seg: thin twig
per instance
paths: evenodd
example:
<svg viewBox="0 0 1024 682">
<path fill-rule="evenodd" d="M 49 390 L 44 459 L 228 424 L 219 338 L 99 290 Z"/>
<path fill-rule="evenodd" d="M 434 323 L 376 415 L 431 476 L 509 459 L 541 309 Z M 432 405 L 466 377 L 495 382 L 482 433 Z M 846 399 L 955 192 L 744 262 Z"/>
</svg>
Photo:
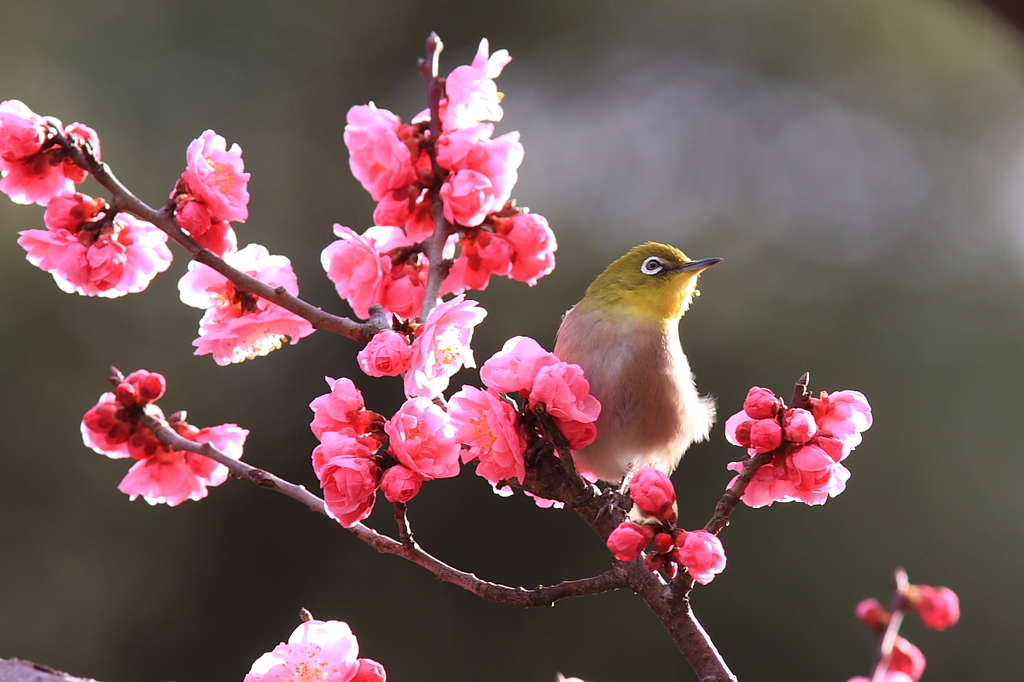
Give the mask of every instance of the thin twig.
<svg viewBox="0 0 1024 682">
<path fill-rule="evenodd" d="M 549 606 L 562 599 L 602 593 L 631 586 L 629 572 L 619 564 L 597 576 L 529 589 L 508 586 L 483 580 L 471 573 L 458 570 L 422 550 L 413 540 L 406 521 L 407 541 L 399 541 L 378 532 L 361 523 L 357 523 L 347 530 L 378 552 L 400 556 L 430 571 L 439 581 L 452 583 L 486 600 L 528 607 Z M 142 425 L 152 430 L 160 440 L 177 450 L 182 450 L 208 457 L 227 467 L 234 477 L 249 480 L 262 487 L 277 491 L 301 502 L 312 511 L 327 515 L 326 505 L 323 500 L 300 485 L 291 483 L 273 474 L 230 457 L 209 443 L 202 444 L 183 438 L 161 420 L 150 415 L 143 415 L 140 420 Z"/>
<path fill-rule="evenodd" d="M 890 619 L 885 629 L 880 633 L 872 667 L 872 682 L 882 682 L 888 670 L 894 647 L 898 638 L 901 625 L 905 615 L 906 595 L 909 585 L 908 575 L 902 567 L 897 567 L 894 572 L 893 581 L 893 591 L 890 606 Z"/>
</svg>

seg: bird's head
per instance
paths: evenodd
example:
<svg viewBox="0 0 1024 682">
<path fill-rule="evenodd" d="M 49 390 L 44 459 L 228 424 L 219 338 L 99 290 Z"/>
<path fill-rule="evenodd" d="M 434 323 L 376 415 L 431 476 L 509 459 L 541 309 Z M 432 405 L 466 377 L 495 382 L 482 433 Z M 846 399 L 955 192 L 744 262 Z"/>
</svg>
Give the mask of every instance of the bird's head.
<svg viewBox="0 0 1024 682">
<path fill-rule="evenodd" d="M 688 308 L 693 297 L 699 294 L 696 287 L 700 272 L 722 260 L 718 258 L 709 258 L 693 261 L 677 248 L 659 243 L 649 242 L 635 247 L 611 264 L 588 288 L 584 301 L 587 305 L 605 309 L 622 309 L 649 319 L 678 320 Z"/>
</svg>

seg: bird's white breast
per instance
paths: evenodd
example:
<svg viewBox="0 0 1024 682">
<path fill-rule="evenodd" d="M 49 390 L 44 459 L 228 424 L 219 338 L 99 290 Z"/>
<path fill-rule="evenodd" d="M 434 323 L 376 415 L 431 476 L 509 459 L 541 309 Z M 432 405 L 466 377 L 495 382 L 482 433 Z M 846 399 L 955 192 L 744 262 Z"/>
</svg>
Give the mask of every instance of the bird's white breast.
<svg viewBox="0 0 1024 682">
<path fill-rule="evenodd" d="M 602 404 L 595 442 L 573 455 L 580 467 L 604 480 L 617 482 L 640 466 L 651 465 L 669 475 L 690 443 L 706 439 L 714 418 L 714 401 L 698 395 L 689 365 L 680 345 L 677 321 L 648 321 L 628 313 L 612 316 L 581 311 L 578 306 L 568 312 L 559 331 L 554 353 L 561 359 L 582 366 L 592 393 Z"/>
</svg>

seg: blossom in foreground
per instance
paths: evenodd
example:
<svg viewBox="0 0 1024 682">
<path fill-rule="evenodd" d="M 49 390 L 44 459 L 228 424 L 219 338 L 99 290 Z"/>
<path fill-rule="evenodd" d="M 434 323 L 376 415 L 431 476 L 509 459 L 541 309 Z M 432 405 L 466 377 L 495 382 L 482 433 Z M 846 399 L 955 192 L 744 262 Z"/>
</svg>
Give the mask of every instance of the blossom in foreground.
<svg viewBox="0 0 1024 682">
<path fill-rule="evenodd" d="M 388 501 L 395 503 L 406 503 L 419 493 L 424 479 L 421 475 L 400 464 L 390 467 L 385 471 L 380 484 L 380 488 Z"/>
<path fill-rule="evenodd" d="M 141 496 L 150 504 L 166 503 L 172 507 L 188 499 L 197 500 L 207 496 L 207 487 L 220 485 L 227 479 L 228 468 L 214 460 L 188 451 L 177 451 L 157 438 L 154 432 L 140 424 L 143 413 L 164 421 L 164 414 L 155 403 L 164 393 L 167 384 L 161 374 L 140 370 L 124 378 L 113 393 L 104 393 L 97 404 L 84 415 L 81 428 L 84 443 L 95 451 L 112 458 L 132 458 L 138 460 L 117 488 L 134 499 Z M 240 459 L 248 432 L 232 423 L 200 429 L 186 423 L 184 413 L 177 413 L 168 420 L 168 424 L 179 436 L 201 444 L 209 443 L 232 459 Z"/>
<path fill-rule="evenodd" d="M 26 251 L 26 257 L 29 262 L 52 275 L 59 288 L 67 293 L 112 298 L 143 291 L 157 274 L 166 270 L 172 261 L 172 254 L 166 245 L 167 235 L 153 225 L 125 213 L 119 213 L 109 220 L 104 218 L 105 202 L 80 194 L 66 194 L 53 198 L 45 216 L 49 230 L 22 230 L 18 242 Z"/>
<path fill-rule="evenodd" d="M 780 399 L 767 389 L 754 387 L 748 393 L 743 410 L 728 419 L 725 428 L 727 439 L 732 443 L 746 448 L 750 456 L 774 451 L 772 459 L 757 470 L 741 498 L 748 506 L 761 507 L 777 502 L 798 501 L 813 505 L 820 504 L 844 491 L 850 473 L 841 463 L 861 440 L 861 432 L 870 427 L 872 421 L 870 408 L 865 397 L 857 391 L 822 392 L 819 398 L 810 398 L 809 410 L 794 408 L 785 410 Z M 728 464 L 730 470 L 741 472 L 746 464 L 742 461 Z"/>
<path fill-rule="evenodd" d="M 408 397 L 435 397 L 441 394 L 449 384 L 450 377 L 463 367 L 475 367 L 475 360 L 470 346 L 474 328 L 486 316 L 487 311 L 477 305 L 476 301 L 466 300 L 460 295 L 435 307 L 419 331 L 416 339 L 411 346 L 410 368 L 405 377 L 405 392 Z"/>
<path fill-rule="evenodd" d="M 379 468 L 371 457 L 372 453 L 367 446 L 352 436 L 336 432 L 325 433 L 323 441 L 313 452 L 314 469 L 320 481 L 328 514 L 344 527 L 348 528 L 369 516 L 374 505 L 381 476 Z"/>
<path fill-rule="evenodd" d="M 200 323 L 199 337 L 193 343 L 196 355 L 212 354 L 218 365 L 226 365 L 265 355 L 278 348 L 288 339 L 293 344 L 316 331 L 306 319 L 237 287 L 225 277 L 207 266 L 193 261 L 178 285 L 182 302 L 192 306 L 207 309 Z M 283 256 L 271 256 L 263 245 L 251 244 L 241 250 L 227 254 L 224 259 L 228 264 L 273 287 L 282 287 L 293 295 L 298 295 L 298 284 L 289 260 Z"/>
<path fill-rule="evenodd" d="M 310 426 L 315 436 L 323 442 L 327 433 L 336 432 L 356 437 L 374 451 L 381 446 L 384 419 L 382 415 L 366 409 L 361 392 L 349 378 L 333 379 L 329 377 L 324 377 L 332 391 L 316 398 L 309 405 L 314 414 L 314 418 Z"/>
<path fill-rule="evenodd" d="M 652 526 L 639 524 L 631 522 L 623 522 L 609 535 L 606 545 L 618 561 L 629 561 L 640 557 L 644 550 L 654 537 L 655 531 Z"/>
<path fill-rule="evenodd" d="M 289 638 L 255 661 L 243 682 L 385 682 L 386 676 L 383 666 L 375 661 L 358 657 L 359 649 L 357 640 L 346 623 L 332 620 L 327 621 L 309 620 L 300 625 Z"/>
<path fill-rule="evenodd" d="M 439 192 L 447 220 L 468 227 L 480 225 L 486 216 L 504 208 L 518 179 L 518 169 L 524 159 L 524 150 L 517 131 L 506 134 L 492 140 L 493 125 L 484 123 L 474 128 L 454 131 L 439 138 L 437 159 L 440 166 L 450 172 Z"/>
</svg>

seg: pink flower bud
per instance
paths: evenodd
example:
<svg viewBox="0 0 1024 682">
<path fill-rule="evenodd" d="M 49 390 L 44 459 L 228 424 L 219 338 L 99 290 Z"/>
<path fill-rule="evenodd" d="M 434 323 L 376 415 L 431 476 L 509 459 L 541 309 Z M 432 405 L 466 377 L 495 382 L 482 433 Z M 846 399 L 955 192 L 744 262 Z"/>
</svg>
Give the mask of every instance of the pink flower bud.
<svg viewBox="0 0 1024 682">
<path fill-rule="evenodd" d="M 754 387 L 749 390 L 743 405 L 744 410 L 752 419 L 765 419 L 772 418 L 776 416 L 780 407 L 781 402 L 770 389 Z"/>
<path fill-rule="evenodd" d="M 329 515 L 339 521 L 342 526 L 349 528 L 369 516 L 375 501 L 378 482 L 380 476 L 378 467 L 369 458 L 340 456 L 329 459 L 317 472 L 324 494 L 324 499 Z"/>
<path fill-rule="evenodd" d="M 670 533 L 662 532 L 656 534 L 652 542 L 652 547 L 653 551 L 659 554 L 666 554 L 672 550 L 674 546 L 675 540 Z"/>
<path fill-rule="evenodd" d="M 359 668 L 355 675 L 349 682 L 386 682 L 387 676 L 383 665 L 370 659 L 362 658 L 358 659 Z"/>
<path fill-rule="evenodd" d="M 918 681 L 922 675 L 926 666 L 925 658 L 920 650 L 903 637 L 898 637 L 894 645 L 888 668 L 889 673 L 904 673 L 914 682 Z"/>
<path fill-rule="evenodd" d="M 381 481 L 380 487 L 387 500 L 394 503 L 405 503 L 415 497 L 420 491 L 423 480 L 422 476 L 401 465 L 396 465 L 388 469 L 384 474 Z"/>
<path fill-rule="evenodd" d="M 364 349 L 358 353 L 357 358 L 359 366 L 367 375 L 375 377 L 390 376 L 397 376 L 410 368 L 413 351 L 407 339 L 404 335 L 389 329 L 385 329 L 377 333 Z"/>
<path fill-rule="evenodd" d="M 876 598 L 868 598 L 858 604 L 855 611 L 857 617 L 866 627 L 875 632 L 879 632 L 887 626 L 890 620 L 891 616 L 884 608 Z"/>
<path fill-rule="evenodd" d="M 630 483 L 630 495 L 637 506 L 644 514 L 655 517 L 662 521 L 674 524 L 676 517 L 675 505 L 676 499 L 674 488 L 669 478 L 662 472 L 650 466 L 642 466 L 636 473 Z"/>
<path fill-rule="evenodd" d="M 801 446 L 813 437 L 817 431 L 817 426 L 812 415 L 809 411 L 798 408 L 794 408 L 786 411 L 784 419 L 784 439 Z"/>
<path fill-rule="evenodd" d="M 912 586 L 907 596 L 911 608 L 917 610 L 925 626 L 937 630 L 943 630 L 957 622 L 960 616 L 959 599 L 955 592 L 945 587 L 933 587 L 925 585 Z"/>
<path fill-rule="evenodd" d="M 628 561 L 638 558 L 646 546 L 650 543 L 654 536 L 654 529 L 649 526 L 644 526 L 631 522 L 623 522 L 611 533 L 606 543 L 607 547 L 614 555 L 617 560 Z"/>
<path fill-rule="evenodd" d="M 774 418 L 758 419 L 751 427 L 750 434 L 750 448 L 754 449 L 757 453 L 765 453 L 777 449 L 782 443 L 782 428 Z"/>
<path fill-rule="evenodd" d="M 672 559 L 687 569 L 694 580 L 702 584 L 707 584 L 712 581 L 717 574 L 723 571 L 726 566 L 726 556 L 721 542 L 718 537 L 706 531 L 699 530 L 680 533 L 676 540 L 676 549 L 673 553 Z"/>
<path fill-rule="evenodd" d="M 115 389 L 115 395 L 118 402 L 127 407 L 133 407 L 137 401 L 137 394 L 135 386 L 126 382 L 122 382 Z"/>
</svg>

